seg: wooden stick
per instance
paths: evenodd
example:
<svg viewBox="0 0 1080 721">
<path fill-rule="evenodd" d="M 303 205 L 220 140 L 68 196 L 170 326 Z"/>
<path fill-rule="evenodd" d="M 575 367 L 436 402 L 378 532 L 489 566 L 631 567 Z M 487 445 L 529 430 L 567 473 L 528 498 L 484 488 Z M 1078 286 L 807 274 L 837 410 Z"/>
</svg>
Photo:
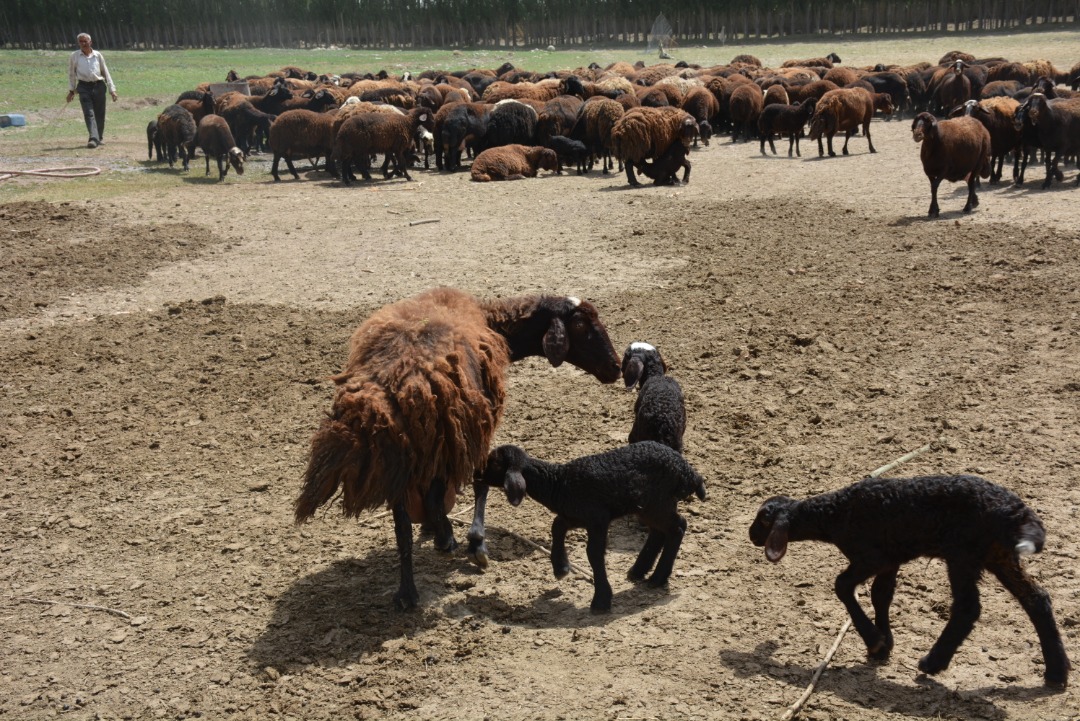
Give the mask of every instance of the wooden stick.
<svg viewBox="0 0 1080 721">
<path fill-rule="evenodd" d="M 47 605 L 65 605 L 73 607 L 106 612 L 130 620 L 130 615 L 120 610 L 100 606 L 59 601 L 26 597 L 14 597 L 11 599 L 17 602 L 33 603 Z"/>
<path fill-rule="evenodd" d="M 816 669 L 809 684 L 797 701 L 788 708 L 781 718 L 781 721 L 791 721 L 801 710 L 815 689 L 818 681 L 838 649 L 841 642 L 851 625 L 850 616 L 842 626 L 834 642 L 822 661 Z M 876 478 L 925 453 L 940 446 L 945 441 L 943 436 L 922 446 L 871 472 L 868 476 Z"/>
<path fill-rule="evenodd" d="M 424 224 L 435 223 L 440 222 L 441 218 L 431 218 L 427 219 L 422 219 L 408 222 L 409 227 L 416 226 Z"/>
</svg>

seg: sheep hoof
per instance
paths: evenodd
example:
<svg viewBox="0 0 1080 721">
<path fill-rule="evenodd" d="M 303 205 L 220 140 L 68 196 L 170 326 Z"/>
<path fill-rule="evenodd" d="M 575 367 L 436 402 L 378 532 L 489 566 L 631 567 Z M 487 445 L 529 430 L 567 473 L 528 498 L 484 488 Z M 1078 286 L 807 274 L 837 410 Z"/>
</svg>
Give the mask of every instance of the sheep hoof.
<svg viewBox="0 0 1080 721">
<path fill-rule="evenodd" d="M 414 588 L 410 591 L 400 590 L 394 595 L 394 604 L 399 610 L 406 611 L 412 610 L 416 608 L 419 602 L 419 594 Z"/>
<path fill-rule="evenodd" d="M 877 662 L 882 663 L 888 661 L 892 648 L 892 643 L 883 638 L 876 643 L 873 647 L 868 647 L 867 652 L 868 659 L 873 662 Z"/>
<path fill-rule="evenodd" d="M 929 675 L 934 675 L 944 670 L 948 665 L 948 663 L 941 663 L 931 658 L 933 654 L 932 653 L 926 655 L 919 661 L 918 666 L 919 671 Z"/>
<path fill-rule="evenodd" d="M 609 613 L 611 609 L 611 598 L 609 597 L 605 599 L 599 599 L 594 597 L 594 598 L 590 605 L 590 609 L 592 613 L 596 614 Z"/>
<path fill-rule="evenodd" d="M 482 541 L 477 548 L 470 548 L 467 555 L 473 564 L 482 569 L 486 569 L 489 564 L 489 558 L 486 546 Z"/>
<path fill-rule="evenodd" d="M 1053 672 L 1047 671 L 1044 675 L 1044 685 L 1051 688 L 1062 689 L 1067 688 L 1068 682 L 1068 668 L 1063 670 Z"/>
<path fill-rule="evenodd" d="M 560 579 L 564 578 L 569 574 L 570 570 L 569 564 L 565 566 L 559 566 L 553 567 L 553 572 L 556 579 Z"/>
</svg>

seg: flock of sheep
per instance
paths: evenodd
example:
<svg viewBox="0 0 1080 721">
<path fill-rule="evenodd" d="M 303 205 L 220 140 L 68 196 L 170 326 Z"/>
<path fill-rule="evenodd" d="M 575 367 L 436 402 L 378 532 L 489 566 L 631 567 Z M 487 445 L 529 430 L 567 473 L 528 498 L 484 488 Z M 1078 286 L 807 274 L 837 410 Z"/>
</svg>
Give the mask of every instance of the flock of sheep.
<svg viewBox="0 0 1080 721">
<path fill-rule="evenodd" d="M 543 74 L 520 70 L 507 63 L 498 68 L 389 77 L 386 73 L 319 74 L 291 66 L 269 75 L 245 77 L 251 95 L 229 92 L 213 97 L 208 83 L 185 93 L 148 126 L 149 155 L 173 164 L 178 156 L 186 170 L 196 147 L 217 160 L 221 180 L 231 166 L 242 172 L 244 156 L 264 149 L 273 153 L 272 175 L 277 182 L 281 160 L 298 180 L 294 160 L 324 161 L 324 169 L 347 185 L 355 179 L 354 169 L 369 181 L 372 161 L 382 155 L 382 176 L 411 178 L 408 169 L 422 158 L 426 169 L 433 154 L 437 170 L 458 170 L 466 153 L 472 156 L 471 175 L 475 181 L 533 178 L 541 169 L 560 173 L 565 165 L 587 174 L 598 160 L 606 174 L 617 164 L 631 185 L 639 185 L 638 172 L 661 185 L 690 180 L 689 149 L 720 131 L 730 132 L 733 140 L 756 136 L 776 154 L 774 138 L 788 138 L 790 157 L 809 127 L 809 139 L 818 143 L 819 155 L 835 155 L 833 137 L 843 132 L 845 155 L 851 138 L 860 131 L 872 154 L 871 121 L 875 115 L 910 114 L 931 188 L 930 216 L 938 216 L 937 189 L 942 180 L 969 182 L 967 213 L 979 203 L 975 190 L 981 177 L 999 183 L 1006 154 L 1014 157 L 1013 179 L 1020 185 L 1031 154 L 1041 152 L 1047 173 L 1043 188 L 1064 177 L 1059 166 L 1075 160 L 1080 151 L 1080 62 L 1064 72 L 1046 61 L 1017 62 L 950 51 L 935 64 L 854 68 L 841 65 L 839 56 L 784 61 L 779 68 L 767 68 L 754 56 L 740 54 L 724 65 L 618 63 Z M 241 80 L 232 70 L 226 79 Z"/>
<path fill-rule="evenodd" d="M 231 165 L 242 173 L 244 156 L 264 148 L 273 153 L 272 176 L 278 182 L 281 159 L 298 180 L 294 160 L 307 159 L 349 185 L 357 172 L 370 181 L 372 164 L 381 155 L 383 177 L 405 177 L 416 163 L 454 172 L 471 153 L 471 178 L 481 181 L 535 176 L 538 170 L 590 172 L 598 160 L 606 174 L 619 165 L 632 185 L 640 173 L 662 185 L 690 179 L 689 148 L 721 131 L 759 139 L 762 154 L 775 137 L 789 138 L 789 157 L 807 128 L 822 157 L 838 132 L 844 134 L 843 154 L 858 130 L 874 153 L 870 127 L 874 114 L 910 113 L 932 192 L 931 216 L 938 215 L 937 187 L 944 180 L 969 182 L 967 212 L 979 203 L 974 190 L 979 177 L 1000 181 L 1003 156 L 1013 153 L 1015 182 L 1020 183 L 1031 152 L 1042 151 L 1049 184 L 1080 151 L 1080 63 L 1065 73 L 1044 62 L 1022 63 L 950 53 L 934 66 L 843 68 L 835 55 L 766 67 L 749 55 L 720 66 L 616 64 L 541 75 L 504 67 L 399 78 L 353 74 L 322 76 L 296 68 L 246 80 L 252 94 L 212 94 L 207 86 L 186 93 L 148 126 L 148 152 L 186 167 L 196 145 L 218 162 L 220 179 Z M 530 296 L 484 301 L 455 289 L 439 288 L 379 309 L 353 333 L 346 367 L 337 377 L 333 407 L 315 434 L 294 517 L 300 523 L 335 501 L 349 517 L 386 505 L 392 510 L 401 574 L 394 604 L 407 611 L 421 601 L 412 572 L 413 524 L 423 524 L 444 553 L 458 547 L 447 514 L 467 483 L 476 497 L 467 553 L 480 568 L 488 565 L 484 516 L 489 487 L 501 488 L 513 506 L 529 496 L 553 511 L 551 564 L 557 578 L 570 572 L 565 542 L 567 530 L 584 527 L 594 580 L 593 612 L 609 611 L 613 598 L 604 563 L 608 526 L 616 518 L 635 514 L 649 530 L 628 577 L 655 586 L 667 585 L 687 524 L 676 507 L 691 496 L 706 498 L 705 481 L 682 456 L 686 419 L 681 390 L 655 347 L 637 341 L 619 359 L 594 304 L 570 296 Z M 834 585 L 872 659 L 887 660 L 893 645 L 888 615 L 900 565 L 919 557 L 939 557 L 946 562 L 953 595 L 950 620 L 918 668 L 931 675 L 945 669 L 979 616 L 978 578 L 988 570 L 1016 597 L 1038 632 L 1047 686 L 1065 688 L 1070 668 L 1047 593 L 1024 572 L 1019 556 L 1043 550 L 1045 533 L 1039 518 L 1012 492 L 976 476 L 932 476 L 907 479 L 866 479 L 844 489 L 798 501 L 780 495 L 764 501 L 750 529 L 750 539 L 773 563 L 782 560 L 790 541 L 817 540 L 835 544 L 850 562 Z M 621 379 L 638 391 L 628 445 L 559 465 L 535 458 L 517 446 L 490 447 L 503 412 L 508 364 L 529 356 L 544 356 L 554 367 L 568 362 L 607 384 Z M 855 586 L 871 578 L 872 621 L 855 600 Z"/>
</svg>

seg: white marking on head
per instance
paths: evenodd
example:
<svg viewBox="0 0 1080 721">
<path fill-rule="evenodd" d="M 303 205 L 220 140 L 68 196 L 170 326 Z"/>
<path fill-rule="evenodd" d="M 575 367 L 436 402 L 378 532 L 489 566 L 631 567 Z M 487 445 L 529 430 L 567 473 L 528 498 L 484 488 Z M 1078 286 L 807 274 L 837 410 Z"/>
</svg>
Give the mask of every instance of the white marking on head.
<svg viewBox="0 0 1080 721">
<path fill-rule="evenodd" d="M 572 296 L 568 296 L 567 299 L 571 306 L 576 308 L 576 307 L 580 306 L 581 302 L 579 298 Z"/>
<path fill-rule="evenodd" d="M 630 344 L 630 350 L 654 351 L 657 349 L 650 344 L 645 342 L 634 342 Z"/>
<path fill-rule="evenodd" d="M 1018 543 L 1015 548 L 1018 554 L 1023 555 L 1029 555 L 1035 553 L 1036 549 L 1035 545 L 1032 541 L 1025 539 Z"/>
</svg>

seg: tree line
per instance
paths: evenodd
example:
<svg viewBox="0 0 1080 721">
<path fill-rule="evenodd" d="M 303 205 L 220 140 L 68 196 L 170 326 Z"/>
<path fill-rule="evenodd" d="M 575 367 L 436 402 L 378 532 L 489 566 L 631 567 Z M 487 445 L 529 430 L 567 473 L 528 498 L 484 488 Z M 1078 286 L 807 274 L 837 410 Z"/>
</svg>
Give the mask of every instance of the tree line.
<svg viewBox="0 0 1080 721">
<path fill-rule="evenodd" d="M 342 46 L 358 48 L 452 48 L 632 46 L 649 42 L 654 22 L 662 13 L 672 28 L 667 44 L 723 44 L 801 36 L 981 31 L 1051 25 L 1076 27 L 1080 22 L 1080 0 L 810 0 L 521 0 L 154 0 L 4 0 L 0 5 L 0 47 L 24 49 L 71 48 L 78 31 L 91 32 L 98 47 L 136 49 Z"/>
</svg>

